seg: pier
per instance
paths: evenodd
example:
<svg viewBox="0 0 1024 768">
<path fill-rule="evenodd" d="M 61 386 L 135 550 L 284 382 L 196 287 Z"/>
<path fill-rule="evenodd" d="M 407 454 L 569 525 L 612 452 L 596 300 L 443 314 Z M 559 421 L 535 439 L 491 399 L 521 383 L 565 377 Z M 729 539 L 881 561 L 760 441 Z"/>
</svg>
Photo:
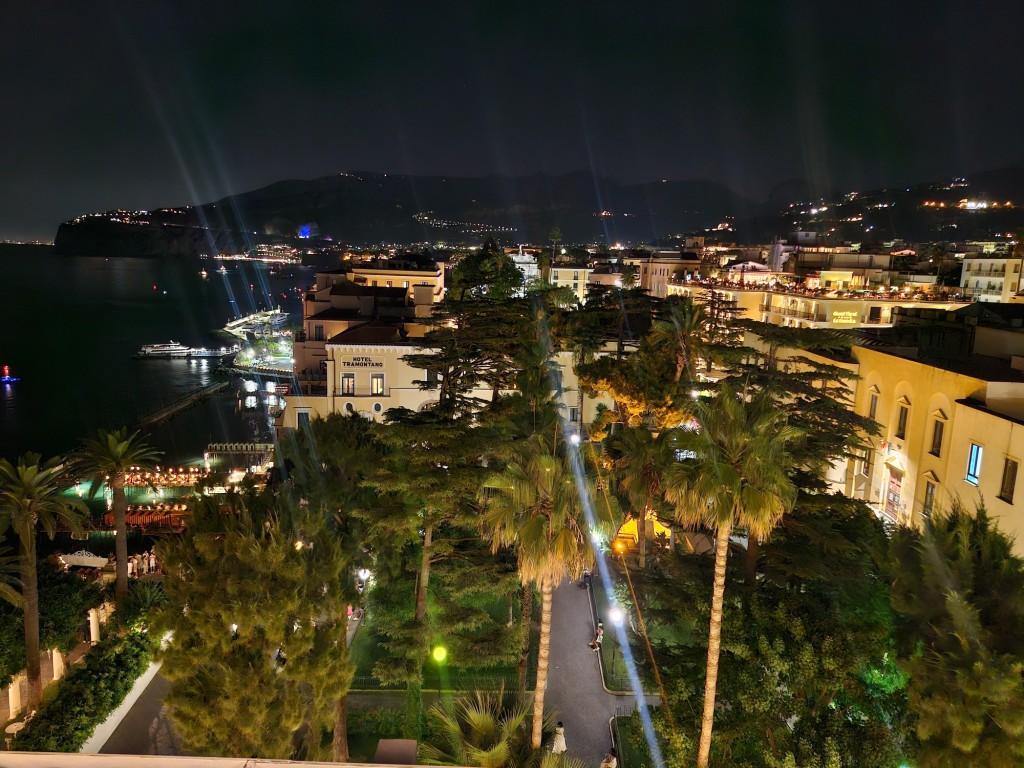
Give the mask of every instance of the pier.
<svg viewBox="0 0 1024 768">
<path fill-rule="evenodd" d="M 137 428 L 152 427 L 193 405 L 229 387 L 229 381 L 220 381 L 205 387 L 194 391 L 143 418 L 136 424 Z"/>
</svg>

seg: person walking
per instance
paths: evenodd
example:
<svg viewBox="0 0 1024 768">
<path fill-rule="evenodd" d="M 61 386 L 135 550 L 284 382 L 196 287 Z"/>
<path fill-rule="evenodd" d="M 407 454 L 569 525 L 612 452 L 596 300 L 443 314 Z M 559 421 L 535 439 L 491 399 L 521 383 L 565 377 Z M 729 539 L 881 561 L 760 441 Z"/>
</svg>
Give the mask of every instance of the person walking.
<svg viewBox="0 0 1024 768">
<path fill-rule="evenodd" d="M 616 748 L 612 747 L 601 762 L 599 768 L 617 768 L 617 753 Z"/>
<path fill-rule="evenodd" d="M 556 726 L 552 743 L 551 750 L 552 754 L 561 754 L 566 752 L 567 748 L 564 734 L 565 730 L 562 721 L 559 721 Z"/>
<path fill-rule="evenodd" d="M 604 630 L 602 621 L 598 623 L 593 641 L 589 645 L 595 652 L 599 652 L 603 641 Z"/>
</svg>

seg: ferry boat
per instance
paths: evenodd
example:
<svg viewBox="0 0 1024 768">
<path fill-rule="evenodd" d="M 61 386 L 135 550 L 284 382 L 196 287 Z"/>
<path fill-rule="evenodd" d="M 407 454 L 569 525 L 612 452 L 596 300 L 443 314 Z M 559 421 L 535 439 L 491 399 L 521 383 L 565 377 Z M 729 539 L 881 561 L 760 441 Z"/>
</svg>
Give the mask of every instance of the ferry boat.
<svg viewBox="0 0 1024 768">
<path fill-rule="evenodd" d="M 8 365 L 2 365 L 2 375 L 0 375 L 0 383 L 4 383 L 6 384 L 18 382 L 20 380 L 19 377 L 13 376 L 10 373 L 10 369 Z"/>
<path fill-rule="evenodd" d="M 137 354 L 140 357 L 185 357 L 191 349 L 187 346 L 173 340 L 168 343 L 143 346 Z"/>
<path fill-rule="evenodd" d="M 198 348 L 192 348 L 177 342 L 172 341 L 166 344 L 149 345 L 142 347 L 135 356 L 141 358 L 222 358 L 236 354 L 241 350 L 238 344 L 229 347 L 211 348 L 202 347 Z"/>
</svg>

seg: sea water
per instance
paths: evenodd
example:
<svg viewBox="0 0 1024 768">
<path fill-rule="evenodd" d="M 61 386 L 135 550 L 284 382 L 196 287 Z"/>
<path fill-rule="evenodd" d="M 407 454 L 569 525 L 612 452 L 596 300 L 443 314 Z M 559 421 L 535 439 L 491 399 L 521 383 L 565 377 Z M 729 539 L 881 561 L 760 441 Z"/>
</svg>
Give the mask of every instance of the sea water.
<svg viewBox="0 0 1024 768">
<path fill-rule="evenodd" d="M 12 459 L 29 449 L 50 456 L 65 453 L 98 429 L 128 426 L 188 393 L 216 381 L 217 360 L 135 360 L 132 355 L 144 345 L 175 341 L 191 346 L 228 346 L 234 341 L 215 332 L 233 318 L 279 305 L 297 326 L 301 321 L 301 294 L 315 280 L 311 268 L 285 267 L 275 274 L 266 265 L 247 262 L 222 262 L 211 260 L 109 258 L 60 256 L 43 247 L 0 246 L 0 360 L 20 381 L 0 386 L 0 457 Z M 168 463 L 195 461 L 209 442 L 270 440 L 272 433 L 264 411 L 245 408 L 237 394 L 239 381 L 234 380 L 225 392 L 177 415 L 148 433 L 150 441 L 165 452 Z"/>
</svg>

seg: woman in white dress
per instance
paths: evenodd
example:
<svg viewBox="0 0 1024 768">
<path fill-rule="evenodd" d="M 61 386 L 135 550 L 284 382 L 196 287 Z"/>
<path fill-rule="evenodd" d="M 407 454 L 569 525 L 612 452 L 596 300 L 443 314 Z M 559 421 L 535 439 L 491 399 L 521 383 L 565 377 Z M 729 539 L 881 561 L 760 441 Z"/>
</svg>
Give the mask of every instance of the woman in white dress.
<svg viewBox="0 0 1024 768">
<path fill-rule="evenodd" d="M 563 722 L 559 721 L 556 727 L 552 743 L 551 752 L 554 754 L 559 754 L 564 753 L 567 749 L 565 739 Z"/>
</svg>

